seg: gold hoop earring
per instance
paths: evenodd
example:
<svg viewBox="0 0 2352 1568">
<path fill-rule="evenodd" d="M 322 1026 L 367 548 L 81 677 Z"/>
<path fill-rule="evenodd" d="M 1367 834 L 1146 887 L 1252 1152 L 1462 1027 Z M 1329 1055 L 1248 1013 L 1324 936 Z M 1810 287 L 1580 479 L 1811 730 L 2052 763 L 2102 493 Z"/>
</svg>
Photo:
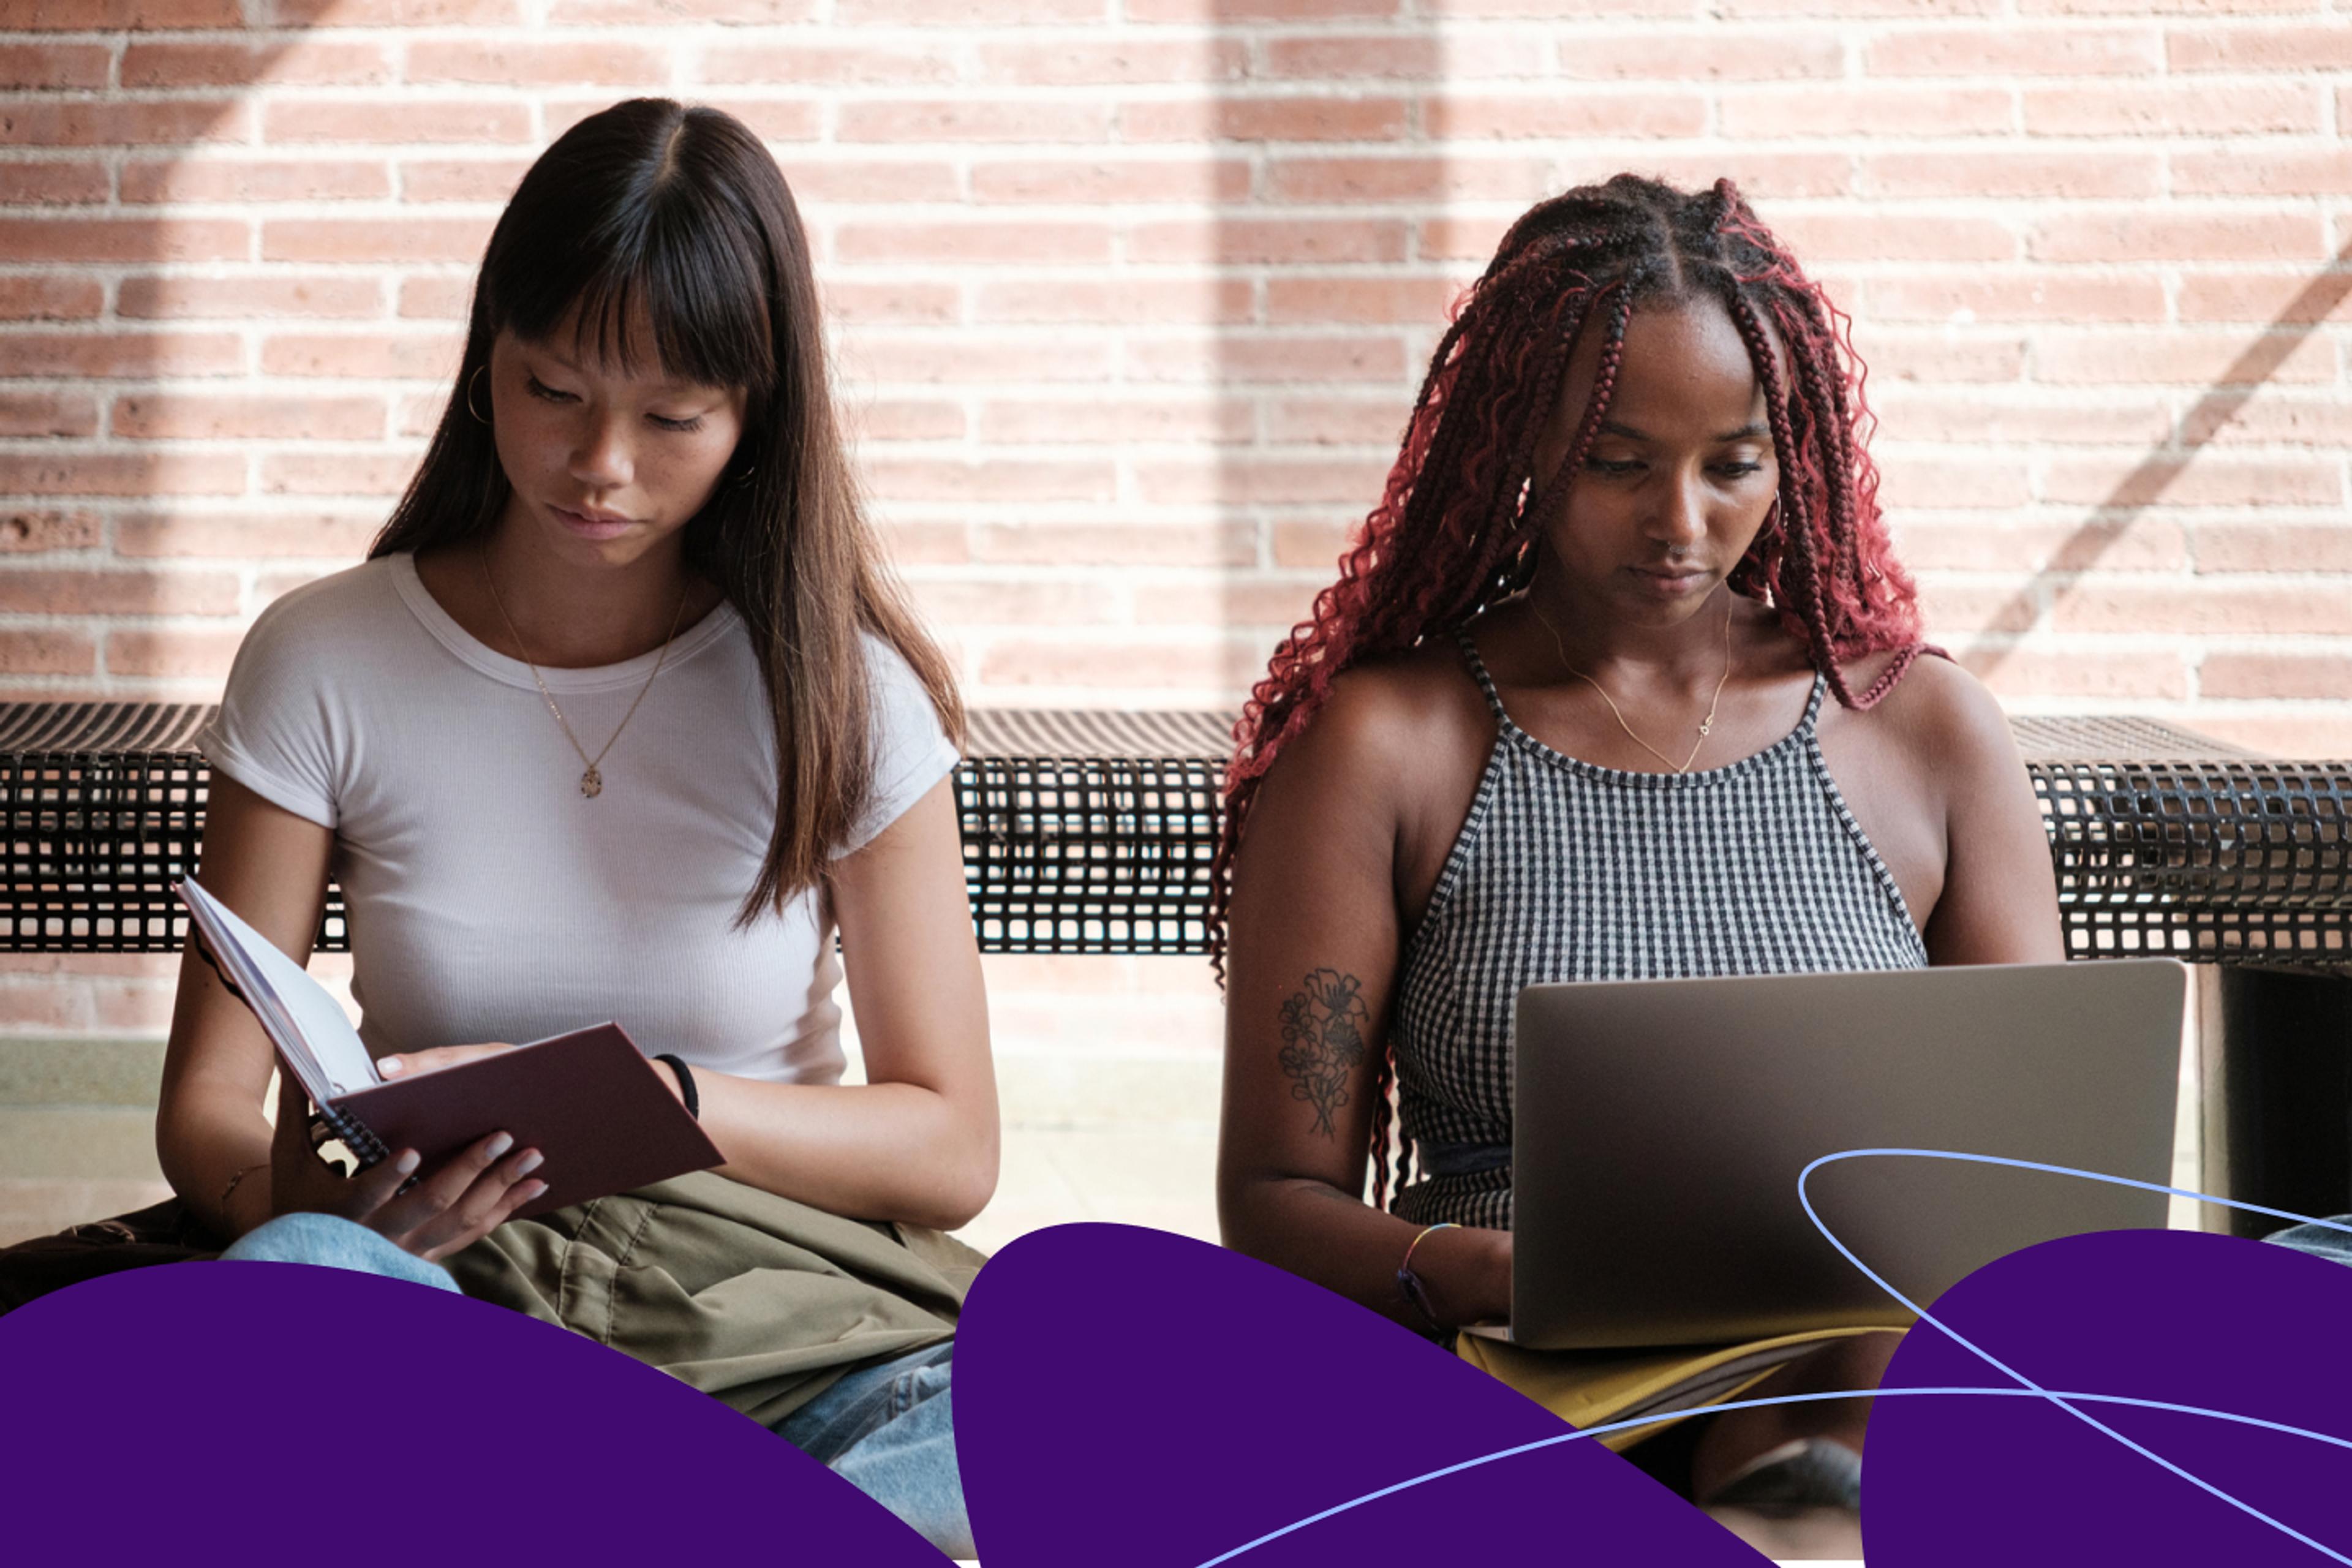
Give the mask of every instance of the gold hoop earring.
<svg viewBox="0 0 2352 1568">
<path fill-rule="evenodd" d="M 486 365 L 478 366 L 467 384 L 465 401 L 468 412 L 478 422 L 487 426 L 492 421 L 475 407 L 474 394 L 478 381 L 487 369 Z"/>
</svg>

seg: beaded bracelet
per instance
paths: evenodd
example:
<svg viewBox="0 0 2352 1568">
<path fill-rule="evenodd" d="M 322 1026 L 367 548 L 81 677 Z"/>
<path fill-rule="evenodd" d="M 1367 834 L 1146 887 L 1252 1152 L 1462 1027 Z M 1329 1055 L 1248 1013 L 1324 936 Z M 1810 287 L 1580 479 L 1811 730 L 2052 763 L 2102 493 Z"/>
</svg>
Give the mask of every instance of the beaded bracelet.
<svg viewBox="0 0 2352 1568">
<path fill-rule="evenodd" d="M 1452 1222 L 1441 1222 L 1423 1228 L 1409 1244 L 1395 1278 L 1401 1294 L 1418 1311 L 1435 1331 L 1442 1333 L 1447 1329 L 1432 1309 L 1423 1283 L 1412 1268 L 1412 1259 L 1416 1249 L 1428 1236 L 1439 1230 L 1460 1227 Z"/>
</svg>

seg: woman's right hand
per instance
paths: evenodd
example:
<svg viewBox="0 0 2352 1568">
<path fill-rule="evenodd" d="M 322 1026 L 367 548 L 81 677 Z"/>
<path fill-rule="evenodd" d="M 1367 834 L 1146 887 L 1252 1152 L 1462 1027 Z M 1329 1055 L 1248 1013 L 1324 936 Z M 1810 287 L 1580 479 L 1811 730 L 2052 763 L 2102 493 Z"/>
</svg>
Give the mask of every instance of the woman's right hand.
<svg viewBox="0 0 2352 1568">
<path fill-rule="evenodd" d="M 364 1224 L 425 1261 L 437 1261 L 479 1239 L 546 1189 L 546 1184 L 530 1176 L 541 1162 L 537 1149 L 515 1149 L 508 1133 L 494 1133 L 439 1163 L 404 1194 L 398 1191 L 421 1163 L 416 1151 L 406 1150 L 347 1177 L 311 1149 L 308 1129 L 311 1112 L 307 1096 L 290 1074 L 280 1073 L 279 1102 L 271 1151 L 272 1214 L 321 1211 Z"/>
</svg>

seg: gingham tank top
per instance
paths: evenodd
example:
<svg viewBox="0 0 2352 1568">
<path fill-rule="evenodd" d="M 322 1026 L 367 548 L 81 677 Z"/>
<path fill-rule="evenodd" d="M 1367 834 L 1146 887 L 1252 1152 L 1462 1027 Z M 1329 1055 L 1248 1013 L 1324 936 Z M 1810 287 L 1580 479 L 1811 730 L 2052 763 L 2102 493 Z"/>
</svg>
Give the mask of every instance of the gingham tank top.
<svg viewBox="0 0 2352 1568">
<path fill-rule="evenodd" d="M 1396 1211 L 1415 1222 L 1511 1226 L 1512 1026 L 1517 992 L 1538 983 L 1922 967 L 1928 957 L 1894 877 L 1843 801 L 1818 747 L 1817 721 L 1828 684 L 1819 674 L 1797 728 L 1769 748 L 1723 767 L 1677 775 L 1602 768 L 1552 750 L 1513 722 L 1466 632 L 1460 645 L 1499 730 L 1472 805 L 1405 952 L 1394 1018 L 1402 1127 L 1423 1174 L 1397 1196 Z"/>
</svg>

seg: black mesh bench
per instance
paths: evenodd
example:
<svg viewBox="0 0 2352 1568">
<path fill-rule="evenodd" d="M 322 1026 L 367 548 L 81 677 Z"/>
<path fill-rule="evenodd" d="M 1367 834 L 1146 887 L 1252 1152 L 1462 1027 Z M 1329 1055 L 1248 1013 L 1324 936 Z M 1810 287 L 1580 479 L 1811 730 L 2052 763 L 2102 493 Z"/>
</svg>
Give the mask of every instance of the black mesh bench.
<svg viewBox="0 0 2352 1568">
<path fill-rule="evenodd" d="M 2227 1147 L 2232 1191 L 2284 1207 L 2352 1208 L 2352 763 L 2270 761 L 2177 728 L 2137 719 L 2018 719 L 2013 722 L 2049 830 L 2069 956 L 2084 960 L 2158 954 L 2223 967 L 2207 1035 L 2238 1042 L 2220 1062 L 2229 1121 L 2208 1142 Z M 1202 954 L 1229 717 L 1213 712 L 987 710 L 973 712 L 968 756 L 955 774 L 969 894 L 984 952 Z M 7 828 L 0 890 L 0 952 L 176 952 L 185 931 L 168 881 L 196 868 L 208 773 L 192 741 L 212 710 L 192 704 L 0 704 L 0 811 Z M 331 889 L 317 946 L 330 952 L 348 947 L 340 892 Z"/>
</svg>

